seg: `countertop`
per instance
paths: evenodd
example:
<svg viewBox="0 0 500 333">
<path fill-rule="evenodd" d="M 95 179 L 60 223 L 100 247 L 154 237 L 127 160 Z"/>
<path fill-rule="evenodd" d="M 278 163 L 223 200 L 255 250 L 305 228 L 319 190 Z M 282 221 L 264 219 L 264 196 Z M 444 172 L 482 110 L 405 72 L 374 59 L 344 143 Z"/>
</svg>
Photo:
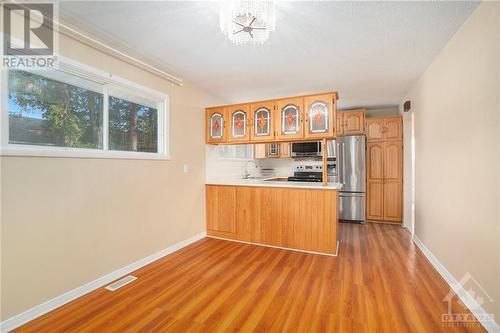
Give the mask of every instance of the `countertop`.
<svg viewBox="0 0 500 333">
<path fill-rule="evenodd" d="M 279 181 L 265 180 L 268 179 L 273 179 L 277 177 L 273 177 L 271 178 L 244 179 L 232 178 L 215 178 L 207 180 L 206 184 L 211 185 L 222 185 L 245 186 L 270 187 L 302 188 L 313 189 L 336 190 L 340 190 L 343 184 L 337 183 L 329 183 L 324 187 L 321 182 L 303 182 L 283 181 Z"/>
</svg>

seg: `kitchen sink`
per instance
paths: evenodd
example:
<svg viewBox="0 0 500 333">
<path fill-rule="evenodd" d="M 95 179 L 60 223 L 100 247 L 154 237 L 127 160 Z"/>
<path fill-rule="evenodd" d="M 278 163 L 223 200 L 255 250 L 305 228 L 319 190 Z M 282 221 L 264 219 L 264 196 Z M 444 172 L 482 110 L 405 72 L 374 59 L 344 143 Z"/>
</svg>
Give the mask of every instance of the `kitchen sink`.
<svg viewBox="0 0 500 333">
<path fill-rule="evenodd" d="M 263 180 L 267 179 L 267 177 L 257 176 L 251 176 L 247 177 L 242 177 L 242 179 L 255 180 Z"/>
</svg>

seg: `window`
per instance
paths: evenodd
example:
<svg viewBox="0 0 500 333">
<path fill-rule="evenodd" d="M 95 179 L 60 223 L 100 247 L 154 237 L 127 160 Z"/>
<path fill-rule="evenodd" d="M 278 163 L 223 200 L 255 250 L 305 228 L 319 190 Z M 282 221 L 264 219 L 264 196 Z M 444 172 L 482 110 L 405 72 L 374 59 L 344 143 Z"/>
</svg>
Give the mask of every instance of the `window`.
<svg viewBox="0 0 500 333">
<path fill-rule="evenodd" d="M 1 106 L 3 110 L 8 109 L 2 116 L 2 155 L 97 157 L 138 158 L 168 159 L 167 134 L 167 96 L 118 78 L 110 79 L 110 75 L 86 71 L 65 66 L 60 69 L 31 71 L 19 70 L 10 70 L 2 76 L 2 94 L 7 101 Z"/>
<path fill-rule="evenodd" d="M 244 144 L 240 145 L 221 145 L 217 146 L 217 149 L 219 157 L 225 159 L 241 159 L 245 160 L 252 159 L 252 155 L 253 145 L 251 144 Z"/>
<path fill-rule="evenodd" d="M 136 103 L 116 97 L 110 96 L 109 99 L 109 149 L 114 150 L 152 152 L 156 153 L 158 148 L 157 131 L 157 116 L 158 110 L 155 108 Z"/>
<path fill-rule="evenodd" d="M 15 70 L 9 72 L 9 122 L 9 144 L 15 144 L 85 148 L 103 148 L 102 121 L 103 117 L 103 94 L 98 92 L 100 86 L 96 85 L 93 90 L 81 87 L 92 85 L 82 84 L 78 86 L 24 71 Z M 78 80 L 74 77 L 63 75 L 67 78 Z"/>
</svg>

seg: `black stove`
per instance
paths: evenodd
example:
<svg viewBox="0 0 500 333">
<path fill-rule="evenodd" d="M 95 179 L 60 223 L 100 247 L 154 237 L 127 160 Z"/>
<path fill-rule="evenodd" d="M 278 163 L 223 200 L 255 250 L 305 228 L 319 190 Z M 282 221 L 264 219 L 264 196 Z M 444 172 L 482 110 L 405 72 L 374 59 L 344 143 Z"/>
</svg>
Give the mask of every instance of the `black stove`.
<svg viewBox="0 0 500 333">
<path fill-rule="evenodd" d="M 322 171 L 302 171 L 305 170 L 309 170 L 305 168 L 304 169 L 297 167 L 294 172 L 294 176 L 288 177 L 288 181 L 305 182 L 322 182 Z M 318 170 L 318 167 L 313 167 L 315 168 L 311 168 L 311 170 Z"/>
</svg>

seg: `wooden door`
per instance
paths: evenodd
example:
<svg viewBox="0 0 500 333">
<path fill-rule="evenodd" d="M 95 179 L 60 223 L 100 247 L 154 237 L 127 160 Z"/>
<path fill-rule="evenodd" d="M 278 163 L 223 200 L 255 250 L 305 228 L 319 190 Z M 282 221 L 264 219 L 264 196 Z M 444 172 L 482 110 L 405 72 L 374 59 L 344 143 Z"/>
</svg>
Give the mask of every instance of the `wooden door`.
<svg viewBox="0 0 500 333">
<path fill-rule="evenodd" d="M 304 130 L 305 134 L 305 138 L 318 138 L 333 137 L 334 133 L 334 124 L 336 121 L 333 117 L 334 113 L 333 110 L 334 98 L 334 94 L 325 94 L 323 95 L 317 95 L 304 97 L 305 123 Z"/>
<path fill-rule="evenodd" d="M 206 110 L 206 142 L 209 144 L 219 143 L 223 143 L 227 140 L 226 135 L 227 130 L 226 121 L 226 110 L 223 108 L 211 108 Z"/>
<path fill-rule="evenodd" d="M 206 185 L 206 199 L 207 221 L 207 230 L 209 235 L 225 237 L 223 236 L 229 236 L 233 237 L 237 232 L 236 213 L 236 186 Z"/>
<path fill-rule="evenodd" d="M 384 219 L 384 185 L 382 180 L 367 180 L 367 186 L 366 203 L 367 207 L 366 212 L 366 219 L 371 220 L 380 221 Z"/>
<path fill-rule="evenodd" d="M 254 144 L 254 159 L 265 159 L 266 157 L 266 144 Z"/>
<path fill-rule="evenodd" d="M 384 136 L 384 141 L 399 141 L 403 140 L 403 129 L 402 118 L 401 116 L 398 116 L 394 117 L 390 117 L 384 118 L 384 124 L 383 128 Z"/>
<path fill-rule="evenodd" d="M 260 209 L 261 213 L 260 218 L 260 239 L 261 243 L 276 246 L 283 246 L 283 206 L 284 202 L 283 198 L 288 188 L 283 188 L 261 187 L 261 205 Z"/>
<path fill-rule="evenodd" d="M 268 143 L 270 144 L 266 144 L 266 158 L 279 158 L 280 156 L 280 143 Z"/>
<path fill-rule="evenodd" d="M 383 201 L 384 197 L 384 144 L 376 142 L 377 143 L 367 143 L 367 195 L 367 203 L 366 218 L 370 220 L 382 220 L 384 216 L 383 211 L 384 205 Z"/>
<path fill-rule="evenodd" d="M 283 142 L 281 143 L 280 144 L 280 157 L 283 158 L 291 157 L 291 143 L 287 142 Z"/>
<path fill-rule="evenodd" d="M 237 189 L 237 231 L 238 229 L 237 239 L 244 241 L 260 243 L 260 235 L 261 232 L 260 227 L 261 192 L 259 187 L 243 186 L 239 186 Z"/>
<path fill-rule="evenodd" d="M 384 143 L 367 143 L 367 152 L 366 156 L 367 160 L 367 179 L 372 180 L 384 180 Z"/>
<path fill-rule="evenodd" d="M 396 221 L 400 222 L 402 219 L 402 196 L 403 148 L 401 141 L 396 141 L 392 142 L 384 142 L 384 219 L 386 221 Z"/>
<path fill-rule="evenodd" d="M 234 105 L 227 108 L 227 115 L 229 124 L 227 138 L 228 136 L 228 142 L 244 142 L 250 140 L 250 128 L 249 123 L 250 106 L 247 104 L 240 105 Z"/>
<path fill-rule="evenodd" d="M 402 181 L 394 181 L 386 180 L 384 186 L 384 214 L 383 219 L 384 221 L 401 222 L 402 220 Z"/>
<path fill-rule="evenodd" d="M 279 118 L 279 122 L 276 124 L 277 130 L 277 136 L 281 139 L 299 139 L 304 137 L 304 133 L 303 130 L 304 126 L 303 121 L 303 103 L 304 101 L 302 97 L 297 98 L 293 98 L 280 100 L 277 101 L 277 118 Z"/>
<path fill-rule="evenodd" d="M 335 126 L 336 136 L 338 137 L 343 136 L 343 124 L 344 126 L 343 113 L 341 112 L 337 112 L 336 117 L 336 128 Z"/>
<path fill-rule="evenodd" d="M 343 129 L 343 135 L 357 135 L 365 133 L 364 129 L 365 119 L 365 113 L 364 108 L 363 110 L 349 111 L 343 112 L 343 120 L 344 124 Z"/>
<path fill-rule="evenodd" d="M 384 135 L 383 131 L 384 125 L 384 119 L 382 118 L 369 118 L 367 119 L 366 120 L 366 130 L 367 142 L 379 142 L 384 140 Z"/>
<path fill-rule="evenodd" d="M 262 103 L 251 104 L 250 108 L 251 112 L 250 117 L 250 133 L 252 141 L 267 141 L 275 139 L 275 118 L 274 114 L 275 104 L 274 102 L 260 102 Z"/>
<path fill-rule="evenodd" d="M 386 142 L 383 144 L 384 154 L 384 179 L 388 180 L 397 181 L 402 181 L 402 168 L 403 158 L 402 141 L 396 142 Z"/>
</svg>

